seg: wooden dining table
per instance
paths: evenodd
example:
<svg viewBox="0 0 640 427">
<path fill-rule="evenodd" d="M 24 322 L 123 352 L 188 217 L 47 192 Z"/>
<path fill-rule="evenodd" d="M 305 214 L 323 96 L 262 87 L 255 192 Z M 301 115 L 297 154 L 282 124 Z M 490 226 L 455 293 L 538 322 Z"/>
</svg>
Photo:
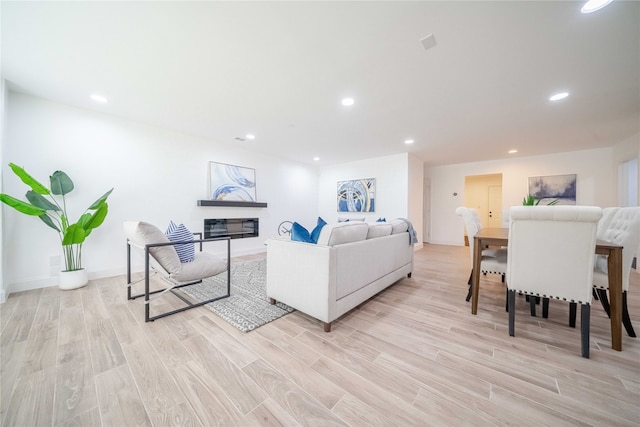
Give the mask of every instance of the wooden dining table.
<svg viewBox="0 0 640 427">
<path fill-rule="evenodd" d="M 611 345 L 614 350 L 621 351 L 622 347 L 622 251 L 623 247 L 603 241 L 596 240 L 595 254 L 606 255 L 608 259 L 608 275 L 610 299 Z M 471 307 L 471 313 L 476 315 L 478 306 L 480 268 L 482 256 L 482 248 L 489 246 L 508 246 L 509 228 L 482 228 L 474 237 L 473 269 L 471 289 L 472 294 Z"/>
</svg>

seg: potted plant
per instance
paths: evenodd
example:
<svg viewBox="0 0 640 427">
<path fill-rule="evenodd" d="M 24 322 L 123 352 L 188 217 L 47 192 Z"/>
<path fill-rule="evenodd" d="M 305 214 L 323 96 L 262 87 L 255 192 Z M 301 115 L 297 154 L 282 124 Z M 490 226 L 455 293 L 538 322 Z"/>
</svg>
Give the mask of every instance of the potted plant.
<svg viewBox="0 0 640 427">
<path fill-rule="evenodd" d="M 113 188 L 107 192 L 86 209 L 75 223 L 71 222 L 67 213 L 67 207 L 65 196 L 74 189 L 74 184 L 67 174 L 62 171 L 55 171 L 50 177 L 50 188 L 46 187 L 30 175 L 20 166 L 10 163 L 9 165 L 12 170 L 30 189 L 25 196 L 28 202 L 23 201 L 6 194 L 0 194 L 0 201 L 24 214 L 38 217 L 48 226 L 58 232 L 62 246 L 65 270 L 61 271 L 59 287 L 63 289 L 73 289 L 81 287 L 87 284 L 88 280 L 87 272 L 82 268 L 82 245 L 93 229 L 102 224 L 108 212 L 108 207 L 106 200 L 113 190 Z"/>
<path fill-rule="evenodd" d="M 538 206 L 541 200 L 542 199 L 535 199 L 534 196 L 530 195 L 525 196 L 523 199 L 522 205 L 525 206 Z M 552 206 L 550 205 L 555 205 L 560 201 L 557 199 L 555 199 L 551 201 L 546 205 Z"/>
</svg>

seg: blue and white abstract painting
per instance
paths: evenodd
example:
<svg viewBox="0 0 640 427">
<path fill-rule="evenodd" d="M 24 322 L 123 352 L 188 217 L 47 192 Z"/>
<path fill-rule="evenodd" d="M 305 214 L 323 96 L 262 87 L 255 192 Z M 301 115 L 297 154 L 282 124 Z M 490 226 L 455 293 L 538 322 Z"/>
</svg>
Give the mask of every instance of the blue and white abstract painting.
<svg viewBox="0 0 640 427">
<path fill-rule="evenodd" d="M 214 162 L 210 162 L 210 183 L 209 192 L 212 200 L 239 201 L 247 201 L 256 202 L 256 197 L 255 174 L 255 169 Z"/>
<path fill-rule="evenodd" d="M 376 182 L 375 178 L 341 181 L 337 182 L 337 198 L 338 212 L 375 212 L 375 186 Z"/>
<path fill-rule="evenodd" d="M 529 194 L 533 196 L 536 200 L 540 200 L 540 205 L 546 205 L 555 200 L 558 205 L 576 205 L 576 174 L 568 174 L 564 175 L 529 177 Z"/>
</svg>

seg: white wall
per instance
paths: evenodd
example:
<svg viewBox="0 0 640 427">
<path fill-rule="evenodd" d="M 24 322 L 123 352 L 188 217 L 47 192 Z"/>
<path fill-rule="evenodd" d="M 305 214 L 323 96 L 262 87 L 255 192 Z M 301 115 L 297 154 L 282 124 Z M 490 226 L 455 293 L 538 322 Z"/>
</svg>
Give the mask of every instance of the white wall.
<svg viewBox="0 0 640 427">
<path fill-rule="evenodd" d="M 426 168 L 425 173 L 431 180 L 431 243 L 454 245 L 464 245 L 464 226 L 462 220 L 455 213 L 455 209 L 464 204 L 464 178 L 468 175 L 478 175 L 503 173 L 503 218 L 507 218 L 509 206 L 521 205 L 523 197 L 528 194 L 528 177 L 546 175 L 577 174 L 577 203 L 582 205 L 615 206 L 617 202 L 617 164 L 614 160 L 613 147 L 540 156 L 536 156 L 433 167 Z"/>
<path fill-rule="evenodd" d="M 400 217 L 409 219 L 416 230 L 420 241 L 422 240 L 423 174 L 424 169 L 422 161 L 406 153 L 373 158 L 324 167 L 320 170 L 319 185 L 319 196 L 320 216 L 328 222 L 336 222 L 338 217 L 365 218 L 366 221 L 374 221 L 382 216 L 388 220 Z M 338 181 L 359 179 L 362 178 L 376 178 L 375 213 L 337 213 L 337 204 L 336 193 Z M 309 226 L 315 225 L 315 219 L 304 225 Z"/>
<path fill-rule="evenodd" d="M 103 225 L 92 233 L 83 246 L 83 263 L 91 278 L 112 276 L 125 273 L 126 249 L 122 226 L 124 220 L 146 220 L 164 230 L 170 220 L 183 223 L 193 231 L 202 231 L 204 218 L 258 217 L 260 221 L 260 238 L 232 240 L 233 255 L 265 251 L 264 240 L 277 234 L 278 223 L 289 218 L 315 218 L 318 211 L 317 169 L 252 152 L 249 143 L 246 148 L 238 148 L 236 143 L 219 143 L 199 137 L 89 111 L 68 107 L 25 95 L 9 92 L 6 121 L 6 137 L 3 143 L 3 157 L 4 192 L 22 198 L 27 189 L 6 165 L 10 162 L 18 164 L 43 183 L 48 184 L 50 174 L 59 169 L 65 171 L 74 181 L 76 190 L 68 196 L 69 211 L 74 220 L 96 199 L 111 187 L 115 188 L 109 199 L 109 213 Z M 50 267 L 50 257 L 61 254 L 58 236 L 37 218 L 24 216 L 3 205 L 4 220 L 2 224 L 6 285 L 9 292 L 57 284 L 56 269 Z M 196 200 L 207 198 L 207 173 L 209 160 L 256 168 L 258 201 L 269 203 L 268 208 L 196 207 Z M 212 245 L 208 250 L 222 255 L 224 247 Z"/>
<path fill-rule="evenodd" d="M 422 248 L 422 243 L 424 232 L 424 223 L 423 219 L 424 213 L 424 162 L 419 158 L 412 155 L 408 155 L 408 206 L 406 218 L 410 220 L 416 231 L 419 243 L 416 245 L 416 249 Z"/>
<path fill-rule="evenodd" d="M 5 129 L 5 117 L 7 92 L 6 91 L 6 80 L 0 77 L 0 164 L 4 164 L 4 143 L 5 137 L 4 133 Z M 0 304 L 6 301 L 7 295 L 4 276 L 5 267 L 4 269 L 3 247 L 0 244 Z M 4 192 L 3 187 L 3 174 L 0 172 L 0 192 Z M 3 210 L 0 208 L 0 224 L 4 224 Z M 3 234 L 2 227 L 0 227 L 0 242 L 2 242 Z"/>
<path fill-rule="evenodd" d="M 640 133 L 638 133 L 629 138 L 628 138 L 613 146 L 613 159 L 618 168 L 622 164 L 634 159 L 640 160 Z M 629 187 L 619 182 L 618 189 L 618 201 L 626 200 L 626 196 L 622 194 Z M 640 174 L 638 177 L 638 183 L 637 188 L 640 188 Z M 640 194 L 636 194 L 636 198 L 640 200 Z M 622 206 L 622 203 L 618 204 Z"/>
</svg>

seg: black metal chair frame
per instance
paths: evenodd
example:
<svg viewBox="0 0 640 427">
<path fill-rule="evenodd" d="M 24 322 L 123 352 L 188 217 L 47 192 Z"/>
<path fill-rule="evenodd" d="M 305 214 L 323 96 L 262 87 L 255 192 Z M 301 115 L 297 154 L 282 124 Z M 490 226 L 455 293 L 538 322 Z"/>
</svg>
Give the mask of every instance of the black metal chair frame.
<svg viewBox="0 0 640 427">
<path fill-rule="evenodd" d="M 202 239 L 202 233 L 192 233 L 201 238 L 196 240 L 149 244 L 145 245 L 144 250 L 145 267 L 144 270 L 145 292 L 133 296 L 131 290 L 133 284 L 131 278 L 131 247 L 132 243 L 127 239 L 127 299 L 132 300 L 144 296 L 145 298 L 145 323 L 193 308 L 201 306 L 230 296 L 231 275 L 230 262 L 230 237 L 226 237 Z M 193 303 L 174 291 L 183 287 L 199 284 L 202 280 L 186 283 L 182 283 L 169 287 L 153 291 L 150 291 L 150 272 L 151 268 L 150 261 L 150 249 L 157 247 L 199 243 L 199 251 L 202 252 L 203 243 L 227 240 L 227 289 L 226 294 L 204 301 Z M 168 291 L 172 292 L 177 297 L 184 302 L 187 306 L 167 312 L 162 313 L 152 317 L 150 315 L 150 296 L 154 294 L 166 292 Z"/>
</svg>

